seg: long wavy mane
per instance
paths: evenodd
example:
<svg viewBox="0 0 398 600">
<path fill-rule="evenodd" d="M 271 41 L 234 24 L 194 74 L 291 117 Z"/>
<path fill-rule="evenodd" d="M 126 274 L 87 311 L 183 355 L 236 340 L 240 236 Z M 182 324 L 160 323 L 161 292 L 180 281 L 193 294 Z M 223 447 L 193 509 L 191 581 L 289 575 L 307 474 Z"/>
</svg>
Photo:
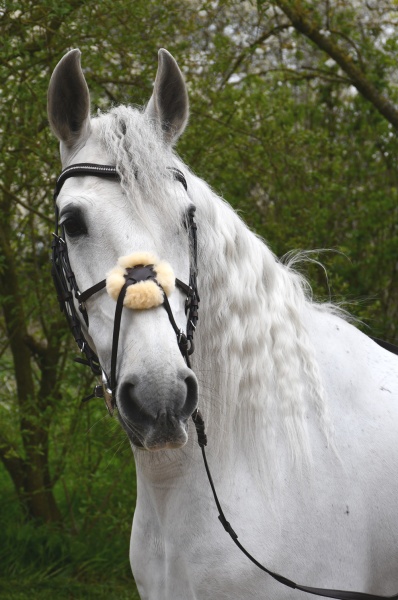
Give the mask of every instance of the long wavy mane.
<svg viewBox="0 0 398 600">
<path fill-rule="evenodd" d="M 282 264 L 259 237 L 252 233 L 230 206 L 214 193 L 206 183 L 194 175 L 172 150 L 163 143 L 154 123 L 140 110 L 121 106 L 97 118 L 101 140 L 121 175 L 123 188 L 139 218 L 147 223 L 149 212 L 157 214 L 159 223 L 172 222 L 178 227 L 181 222 L 181 199 L 170 200 L 164 193 L 164 179 L 171 176 L 170 167 L 176 166 L 185 174 L 190 198 L 197 208 L 198 238 L 199 245 L 198 268 L 201 303 L 193 366 L 200 383 L 200 404 L 209 427 L 214 450 L 221 460 L 229 455 L 227 444 L 240 443 L 243 449 L 261 468 L 272 458 L 275 463 L 277 441 L 280 448 L 280 435 L 285 436 L 292 458 L 309 457 L 307 426 L 307 411 L 315 409 L 320 424 L 327 436 L 330 428 L 327 406 L 314 353 L 304 323 L 304 317 L 308 310 L 329 310 L 312 302 L 309 284 L 288 264 Z M 258 453 L 262 439 L 264 452 Z"/>
</svg>

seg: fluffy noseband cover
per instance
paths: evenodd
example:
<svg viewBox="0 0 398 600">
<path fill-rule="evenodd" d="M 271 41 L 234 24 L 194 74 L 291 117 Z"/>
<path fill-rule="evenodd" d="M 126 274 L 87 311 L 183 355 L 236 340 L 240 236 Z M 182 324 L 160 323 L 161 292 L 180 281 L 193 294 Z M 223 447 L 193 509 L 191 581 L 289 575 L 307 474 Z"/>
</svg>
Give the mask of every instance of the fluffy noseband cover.
<svg viewBox="0 0 398 600">
<path fill-rule="evenodd" d="M 157 307 L 163 303 L 163 291 L 168 296 L 172 293 L 175 287 L 175 277 L 171 266 L 166 261 L 161 261 L 153 254 L 146 252 L 137 252 L 127 256 L 118 257 L 117 265 L 107 274 L 106 285 L 107 291 L 111 297 L 117 300 L 121 290 L 126 281 L 128 270 L 137 266 L 150 266 L 155 273 L 156 281 L 152 279 L 145 280 L 132 284 L 127 287 L 126 294 L 123 302 L 124 306 L 131 309 L 142 310 Z"/>
</svg>

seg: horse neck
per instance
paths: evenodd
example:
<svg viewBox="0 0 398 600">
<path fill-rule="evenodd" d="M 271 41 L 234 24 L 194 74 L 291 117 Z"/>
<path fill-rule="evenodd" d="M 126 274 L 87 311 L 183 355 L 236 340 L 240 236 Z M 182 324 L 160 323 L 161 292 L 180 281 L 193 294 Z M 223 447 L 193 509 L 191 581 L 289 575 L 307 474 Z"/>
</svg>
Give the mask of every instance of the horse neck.
<svg viewBox="0 0 398 600">
<path fill-rule="evenodd" d="M 203 185 L 197 199 L 199 252 L 198 275 L 201 300 L 200 313 L 193 367 L 199 381 L 200 391 L 200 404 L 205 417 L 214 452 L 223 470 L 243 457 L 259 471 L 269 470 L 269 457 L 274 456 L 281 431 L 286 437 L 286 445 L 294 461 L 308 452 L 305 416 L 308 401 L 312 403 L 324 426 L 328 419 L 316 363 L 303 321 L 310 308 L 303 289 L 305 283 L 301 277 L 280 263 L 264 243 L 250 231 L 232 209 Z"/>
</svg>

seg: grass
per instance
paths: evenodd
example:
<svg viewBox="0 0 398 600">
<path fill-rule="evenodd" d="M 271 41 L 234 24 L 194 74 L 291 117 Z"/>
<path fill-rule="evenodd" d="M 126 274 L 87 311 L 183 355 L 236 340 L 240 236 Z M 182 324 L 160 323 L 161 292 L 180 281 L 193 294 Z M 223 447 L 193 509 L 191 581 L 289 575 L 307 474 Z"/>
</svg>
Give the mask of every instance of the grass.
<svg viewBox="0 0 398 600">
<path fill-rule="evenodd" d="M 20 580 L 15 580 L 11 579 L 7 581 L 0 580 L 0 596 L 1 600 L 139 600 L 139 596 L 131 576 L 131 581 L 125 581 L 111 580 L 106 583 L 99 584 L 94 581 L 82 583 L 75 580 L 61 577 L 57 577 L 48 581 Z"/>
<path fill-rule="evenodd" d="M 88 535 L 72 535 L 66 532 L 50 530 L 45 526 L 34 527 L 28 522 L 17 529 L 10 539 L 10 528 L 2 529 L 2 540 L 0 552 L 0 600 L 70 600 L 75 599 L 94 600 L 140 600 L 130 568 L 128 554 L 128 539 L 109 539 L 107 544 L 102 531 L 93 531 Z"/>
<path fill-rule="evenodd" d="M 81 486 L 83 491 L 73 505 L 74 517 L 72 521 L 66 518 L 62 526 L 54 527 L 25 520 L 18 503 L 15 493 L 5 474 L 0 472 L 0 600 L 7 600 L 140 600 L 129 565 L 129 545 L 131 522 L 134 504 L 134 494 L 130 489 L 127 493 L 127 483 L 122 481 L 110 499 L 109 505 L 104 505 L 103 477 L 99 477 L 99 489 L 88 501 L 85 487 Z M 61 505 L 64 514 L 69 515 L 71 507 Z M 131 472 L 127 480 L 131 480 Z"/>
<path fill-rule="evenodd" d="M 102 531 L 93 531 L 88 535 L 74 535 L 64 532 L 50 530 L 45 526 L 34 527 L 29 522 L 15 530 L 15 536 L 9 537 L 10 528 L 2 529 L 0 553 L 0 599 L 9 600 L 70 600 L 75 599 L 94 600 L 140 600 L 130 568 L 128 554 L 128 536 L 124 536 L 119 540 L 114 537 L 106 539 Z"/>
</svg>

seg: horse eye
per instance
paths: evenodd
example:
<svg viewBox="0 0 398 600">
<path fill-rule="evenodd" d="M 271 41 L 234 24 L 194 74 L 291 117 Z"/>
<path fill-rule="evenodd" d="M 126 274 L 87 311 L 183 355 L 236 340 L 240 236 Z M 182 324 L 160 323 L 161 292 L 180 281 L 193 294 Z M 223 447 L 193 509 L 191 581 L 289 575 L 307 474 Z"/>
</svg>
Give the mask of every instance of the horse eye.
<svg viewBox="0 0 398 600">
<path fill-rule="evenodd" d="M 85 225 L 84 221 L 80 215 L 73 216 L 71 215 L 63 219 L 61 225 L 63 226 L 64 230 L 69 237 L 77 237 L 87 233 L 87 229 Z"/>
</svg>

